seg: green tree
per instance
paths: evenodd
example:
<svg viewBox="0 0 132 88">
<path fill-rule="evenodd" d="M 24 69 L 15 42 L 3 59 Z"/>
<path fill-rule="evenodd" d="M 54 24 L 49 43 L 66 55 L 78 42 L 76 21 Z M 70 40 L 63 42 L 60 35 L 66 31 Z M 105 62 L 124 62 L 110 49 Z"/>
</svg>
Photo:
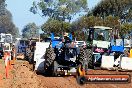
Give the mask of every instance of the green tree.
<svg viewBox="0 0 132 88">
<path fill-rule="evenodd" d="M 59 20 L 61 24 L 58 25 L 62 25 L 64 24 L 60 21 L 66 22 L 64 21 L 70 21 L 74 15 L 74 14 L 79 13 L 82 11 L 87 10 L 87 0 L 39 0 L 39 1 L 36 5 L 36 2 L 33 2 L 33 5 L 30 9 L 30 11 L 34 13 L 35 14 L 37 13 L 38 9 L 42 11 L 43 16 L 51 18 L 55 20 Z M 63 32 L 63 25 L 61 28 Z"/>
<path fill-rule="evenodd" d="M 98 16 L 105 17 L 110 15 L 114 16 L 118 16 L 122 23 L 131 22 L 132 22 L 132 13 L 131 15 L 132 11 L 132 0 L 102 0 L 93 10 L 92 12 L 94 16 L 100 15 Z"/>
<path fill-rule="evenodd" d="M 6 9 L 5 6 L 6 8 L 5 0 L 0 0 L 0 15 L 5 15 L 6 11 L 5 13 Z"/>
<path fill-rule="evenodd" d="M 65 15 L 67 17 L 79 12 L 83 10 L 87 10 L 87 0 L 39 0 L 39 1 L 36 6 L 36 2 L 33 2 L 33 7 L 30 8 L 30 11 L 34 13 L 38 13 L 36 11 L 38 7 L 40 10 L 42 10 L 43 15 L 45 16 L 49 16 L 50 18 L 54 18 L 58 20 L 59 16 Z M 62 13 L 65 12 L 65 14 Z"/>
<path fill-rule="evenodd" d="M 131 24 L 127 23 L 125 23 L 121 25 L 121 30 L 120 34 L 122 35 L 125 34 L 129 34 L 129 32 L 132 32 L 132 22 Z"/>
<path fill-rule="evenodd" d="M 74 22 L 72 24 L 72 29 L 77 30 L 75 34 L 76 34 L 76 36 L 83 31 L 83 27 L 84 28 L 88 29 L 89 27 L 96 26 L 108 26 L 112 28 L 116 31 L 119 31 L 117 32 L 121 34 L 120 35 L 126 34 L 127 33 L 131 30 L 132 18 L 132 0 L 102 0 L 97 6 L 90 11 L 89 12 L 87 15 L 80 18 Z M 119 30 L 120 29 L 122 30 Z"/>
<path fill-rule="evenodd" d="M 116 32 L 116 30 L 121 28 L 120 27 L 119 17 L 114 16 L 116 17 L 110 15 L 104 18 L 99 17 L 101 16 L 84 16 L 79 19 L 76 21 L 72 23 L 72 28 L 74 28 L 74 30 L 77 30 L 75 34 L 75 36 L 78 36 L 77 38 L 81 38 L 79 37 L 78 34 L 83 36 L 83 28 L 87 29 L 94 26 L 105 26 L 113 28 Z M 83 37 L 80 39 L 85 39 Z"/>
<path fill-rule="evenodd" d="M 53 32 L 58 35 L 59 34 L 61 34 L 61 29 L 62 25 L 61 21 L 52 19 L 49 19 L 48 21 L 41 26 L 41 28 L 44 32 L 48 33 Z M 65 22 L 64 21 L 63 26 L 64 31 L 69 32 L 70 32 L 70 30 L 71 24 L 69 22 Z"/>
<path fill-rule="evenodd" d="M 96 18 L 97 16 L 103 19 L 103 25 L 111 27 L 115 29 L 120 29 L 119 31 L 120 35 L 121 35 L 125 34 L 129 32 L 130 26 L 132 23 L 132 0 L 102 0 L 90 13 L 89 12 L 87 16 L 91 15 L 91 14 L 95 16 Z M 96 20 L 96 22 L 100 22 L 98 21 Z"/>
<path fill-rule="evenodd" d="M 24 27 L 22 30 L 22 34 L 23 38 L 27 38 L 27 39 L 39 37 L 39 30 L 38 25 L 37 27 L 35 23 L 29 23 L 25 26 Z"/>
<path fill-rule="evenodd" d="M 0 0 L 0 33 L 10 33 L 14 36 L 12 37 L 17 37 L 19 34 L 19 30 L 18 29 L 12 21 L 12 13 L 11 15 L 10 10 L 9 12 L 6 8 L 5 0 Z"/>
</svg>

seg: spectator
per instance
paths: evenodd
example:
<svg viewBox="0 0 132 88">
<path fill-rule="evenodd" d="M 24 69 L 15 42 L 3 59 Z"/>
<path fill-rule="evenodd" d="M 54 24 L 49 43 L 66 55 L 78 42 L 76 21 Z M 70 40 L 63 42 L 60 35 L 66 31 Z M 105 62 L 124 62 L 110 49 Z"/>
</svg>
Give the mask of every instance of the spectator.
<svg viewBox="0 0 132 88">
<path fill-rule="evenodd" d="M 65 43 L 71 43 L 72 42 L 68 35 L 69 34 L 65 32 L 64 35 Z"/>
</svg>

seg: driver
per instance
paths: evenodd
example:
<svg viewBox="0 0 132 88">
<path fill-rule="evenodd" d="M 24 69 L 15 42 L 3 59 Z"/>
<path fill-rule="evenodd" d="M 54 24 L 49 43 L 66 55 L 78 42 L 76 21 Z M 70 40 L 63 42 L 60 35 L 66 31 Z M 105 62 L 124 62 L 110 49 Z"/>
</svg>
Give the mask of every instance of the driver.
<svg viewBox="0 0 132 88">
<path fill-rule="evenodd" d="M 74 41 L 73 41 L 69 38 L 68 33 L 65 32 L 63 36 L 64 36 L 64 42 L 67 48 L 68 47 L 74 47 L 75 45 L 74 46 Z"/>
<path fill-rule="evenodd" d="M 104 41 L 105 39 L 104 38 L 104 34 L 103 33 L 99 33 L 98 36 L 98 40 L 100 40 Z"/>
<path fill-rule="evenodd" d="M 73 41 L 69 38 L 68 33 L 65 32 L 64 35 L 64 39 L 65 43 L 71 43 Z"/>
</svg>

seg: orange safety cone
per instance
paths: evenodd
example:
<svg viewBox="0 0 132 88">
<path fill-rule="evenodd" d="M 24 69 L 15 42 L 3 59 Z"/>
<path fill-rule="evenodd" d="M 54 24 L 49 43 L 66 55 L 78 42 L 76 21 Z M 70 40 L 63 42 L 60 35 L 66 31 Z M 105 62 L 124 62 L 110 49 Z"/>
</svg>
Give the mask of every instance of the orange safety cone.
<svg viewBox="0 0 132 88">
<path fill-rule="evenodd" d="M 9 67 L 9 63 L 8 58 L 9 60 L 8 52 L 5 52 L 4 55 L 5 69 L 6 78 L 10 77 L 9 76 L 9 71 L 8 73 Z"/>
<path fill-rule="evenodd" d="M 13 51 L 13 64 L 15 64 L 16 57 L 15 52 L 15 48 Z"/>
<path fill-rule="evenodd" d="M 9 78 L 9 62 L 7 62 L 7 66 L 5 66 L 5 71 L 6 69 L 5 73 L 6 71 L 6 78 Z"/>
</svg>

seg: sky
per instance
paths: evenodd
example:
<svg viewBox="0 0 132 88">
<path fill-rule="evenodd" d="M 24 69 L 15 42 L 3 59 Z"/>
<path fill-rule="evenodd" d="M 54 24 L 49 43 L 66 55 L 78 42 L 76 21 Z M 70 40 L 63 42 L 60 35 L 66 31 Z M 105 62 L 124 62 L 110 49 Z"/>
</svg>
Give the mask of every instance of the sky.
<svg viewBox="0 0 132 88">
<path fill-rule="evenodd" d="M 47 19 L 46 17 L 41 17 L 40 15 L 31 13 L 29 10 L 32 5 L 32 2 L 35 0 L 6 0 L 7 8 L 12 14 L 13 18 L 13 21 L 17 28 L 18 27 L 20 32 L 20 34 L 22 29 L 26 24 L 34 22 L 35 23 L 37 23 L 35 24 L 39 26 L 45 23 Z M 88 7 L 91 8 L 95 6 L 96 5 L 98 5 L 96 4 L 102 0 L 88 0 Z M 77 15 L 74 19 L 78 17 Z"/>
</svg>

